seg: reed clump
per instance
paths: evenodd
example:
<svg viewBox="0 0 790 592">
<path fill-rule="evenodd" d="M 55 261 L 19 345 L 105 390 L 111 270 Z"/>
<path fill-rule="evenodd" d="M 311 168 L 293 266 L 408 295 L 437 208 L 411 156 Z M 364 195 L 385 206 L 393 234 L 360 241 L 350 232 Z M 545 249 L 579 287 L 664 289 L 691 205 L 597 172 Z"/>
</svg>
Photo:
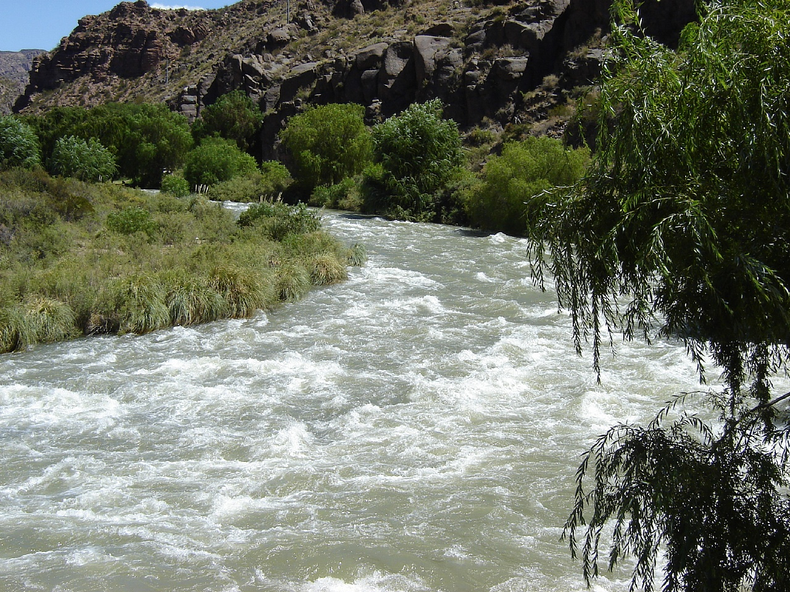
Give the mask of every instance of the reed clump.
<svg viewBox="0 0 790 592">
<path fill-rule="evenodd" d="M 37 343 L 49 343 L 84 335 L 133 333 L 142 334 L 175 325 L 187 326 L 228 318 L 248 318 L 260 310 L 303 297 L 312 287 L 333 284 L 348 277 L 346 267 L 355 260 L 353 253 L 321 228 L 320 218 L 310 209 L 275 203 L 258 204 L 237 222 L 230 211 L 199 197 L 176 198 L 165 194 L 151 195 L 112 184 L 96 184 L 51 179 L 40 171 L 0 171 L 0 301 L 0 353 L 23 350 Z"/>
</svg>

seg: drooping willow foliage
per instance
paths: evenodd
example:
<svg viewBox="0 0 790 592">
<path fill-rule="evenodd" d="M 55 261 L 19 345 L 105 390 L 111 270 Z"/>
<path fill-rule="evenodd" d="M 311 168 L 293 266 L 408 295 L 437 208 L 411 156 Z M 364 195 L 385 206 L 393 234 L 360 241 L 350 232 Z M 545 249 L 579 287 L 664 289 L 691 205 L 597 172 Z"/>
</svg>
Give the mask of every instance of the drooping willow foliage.
<svg viewBox="0 0 790 592">
<path fill-rule="evenodd" d="M 581 549 L 586 580 L 599 575 L 600 554 L 608 552 L 609 569 L 630 555 L 635 561 L 631 588 L 653 589 L 658 560 L 663 557 L 664 591 L 790 590 L 789 416 L 786 395 L 774 391 L 771 378 L 786 371 L 790 346 L 790 4 L 787 0 L 716 0 L 702 7 L 700 21 L 685 28 L 678 51 L 672 51 L 642 34 L 638 11 L 630 0 L 616 2 L 612 52 L 605 66 L 600 99 L 598 151 L 585 178 L 568 193 L 548 202 L 529 230 L 537 277 L 550 270 L 555 279 L 560 305 L 570 310 L 577 350 L 591 339 L 595 369 L 600 370 L 600 351 L 615 330 L 627 337 L 660 335 L 683 339 L 704 381 L 707 361 L 721 371 L 724 387 L 697 400 L 679 396 L 647 426 L 616 425 L 588 451 L 578 472 L 576 502 L 565 529 L 574 556 Z M 711 425 L 698 418 L 696 404 L 717 411 L 720 419 Z"/>
</svg>

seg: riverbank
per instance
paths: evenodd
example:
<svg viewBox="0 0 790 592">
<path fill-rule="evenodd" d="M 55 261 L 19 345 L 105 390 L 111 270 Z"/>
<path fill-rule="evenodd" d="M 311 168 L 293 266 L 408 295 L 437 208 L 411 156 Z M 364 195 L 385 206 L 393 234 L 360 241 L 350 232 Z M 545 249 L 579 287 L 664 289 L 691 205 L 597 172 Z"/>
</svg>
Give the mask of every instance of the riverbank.
<svg viewBox="0 0 790 592">
<path fill-rule="evenodd" d="M 150 194 L 110 184 L 89 184 L 70 179 L 53 178 L 40 171 L 13 170 L 0 173 L 0 353 L 22 350 L 34 344 L 60 341 L 86 335 L 136 333 L 141 334 L 169 326 L 186 326 L 226 318 L 245 318 L 260 310 L 303 297 L 312 287 L 343 281 L 347 276 L 347 266 L 362 259 L 359 248 L 349 249 L 323 230 L 318 216 L 306 208 L 267 204 L 256 207 L 255 214 L 238 220 L 222 206 L 199 197 L 179 199 L 164 193 Z"/>
</svg>

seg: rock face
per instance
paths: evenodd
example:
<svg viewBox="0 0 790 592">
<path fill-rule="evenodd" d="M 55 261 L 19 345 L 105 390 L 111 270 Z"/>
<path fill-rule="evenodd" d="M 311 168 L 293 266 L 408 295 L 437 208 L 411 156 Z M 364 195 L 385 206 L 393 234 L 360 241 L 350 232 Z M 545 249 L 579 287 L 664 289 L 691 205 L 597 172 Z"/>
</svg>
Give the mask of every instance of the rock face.
<svg viewBox="0 0 790 592">
<path fill-rule="evenodd" d="M 602 40 L 608 31 L 610 0 L 492 0 L 477 11 L 463 6 L 464 1 L 445 2 L 438 17 L 419 0 L 292 0 L 289 21 L 275 11 L 284 4 L 275 0 L 245 0 L 222 11 L 157 10 L 140 0 L 122 3 L 103 15 L 83 18 L 73 33 L 53 52 L 40 58 L 33 67 L 27 97 L 86 78 L 99 83 L 112 77 L 130 80 L 145 78 L 155 71 L 161 80 L 165 66 L 211 43 L 214 38 L 237 36 L 232 46 L 207 54 L 214 62 L 213 71 L 202 73 L 166 98 L 172 108 L 193 119 L 220 95 L 240 88 L 259 103 L 266 116 L 262 134 L 263 158 L 276 156 L 276 136 L 287 118 L 309 104 L 352 102 L 365 105 L 371 123 L 403 110 L 412 102 L 441 97 L 447 113 L 463 127 L 487 120 L 503 125 L 520 121 L 531 106 L 523 98 L 551 75 L 557 91 L 590 84 L 600 71 Z M 682 27 L 695 18 L 694 0 L 645 0 L 641 8 L 646 30 L 664 43 L 675 43 Z M 392 30 L 366 44 L 354 39 L 354 23 L 375 14 L 404 17 L 409 29 Z M 352 45 L 309 46 L 307 40 L 344 27 Z"/>
<path fill-rule="evenodd" d="M 88 77 L 91 81 L 100 83 L 112 75 L 125 79 L 137 78 L 166 64 L 168 60 L 177 58 L 185 48 L 201 41 L 211 32 L 205 20 L 187 10 L 162 10 L 151 8 L 145 0 L 123 2 L 104 15 L 83 17 L 71 35 L 62 39 L 58 48 L 39 57 L 33 66 L 26 96 L 54 89 L 83 77 Z M 18 108 L 22 108 L 26 102 L 23 98 Z"/>
<path fill-rule="evenodd" d="M 0 51 L 0 115 L 8 115 L 18 96 L 23 92 L 29 81 L 29 74 L 35 57 L 46 52 L 42 50 L 31 50 L 12 52 Z"/>
</svg>

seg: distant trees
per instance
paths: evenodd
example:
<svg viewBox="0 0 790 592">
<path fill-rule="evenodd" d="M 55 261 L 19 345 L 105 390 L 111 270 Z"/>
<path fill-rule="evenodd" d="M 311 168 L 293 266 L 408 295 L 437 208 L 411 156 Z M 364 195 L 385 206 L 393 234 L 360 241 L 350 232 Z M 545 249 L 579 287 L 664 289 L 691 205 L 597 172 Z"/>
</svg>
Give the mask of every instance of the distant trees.
<svg viewBox="0 0 790 592">
<path fill-rule="evenodd" d="M 35 133 L 34 129 L 17 118 L 12 116 L 0 116 L 0 171 L 15 167 L 32 168 L 41 164 L 39 141 Z"/>
<path fill-rule="evenodd" d="M 421 104 L 413 104 L 403 112 L 374 127 L 373 136 L 375 165 L 366 170 L 362 188 L 364 206 L 368 211 L 388 214 L 398 218 L 432 219 L 436 212 L 440 192 L 445 189 L 455 175 L 459 173 L 463 160 L 460 136 L 456 122 L 442 118 L 443 105 L 438 99 Z"/>
<path fill-rule="evenodd" d="M 679 395 L 646 426 L 617 425 L 597 440 L 579 467 L 575 505 L 565 528 L 573 553 L 581 552 L 585 579 L 597 577 L 606 542 L 610 569 L 628 556 L 633 558 L 632 589 L 653 590 L 658 561 L 663 563 L 663 591 L 781 591 L 790 589 L 790 424 L 786 394 L 774 391 L 772 376 L 787 373 L 790 356 L 790 129 L 790 7 L 786 0 L 715 0 L 702 8 L 701 22 L 686 27 L 676 53 L 644 36 L 634 1 L 616 1 L 619 26 L 614 27 L 612 57 L 606 64 L 600 97 L 598 149 L 587 175 L 570 191 L 557 196 L 530 224 L 531 254 L 539 273 L 552 272 L 560 304 L 570 309 L 577 348 L 590 336 L 595 367 L 600 368 L 599 348 L 610 340 L 609 329 L 628 337 L 656 334 L 684 341 L 704 380 L 706 366 L 714 365 L 724 384 L 703 393 Z"/>
<path fill-rule="evenodd" d="M 85 139 L 96 139 L 116 157 L 119 175 L 131 179 L 133 183 L 149 187 L 159 187 L 164 171 L 179 168 L 193 143 L 188 122 L 182 115 L 171 112 L 165 104 L 128 104 L 110 103 L 89 109 L 75 108 L 57 108 L 41 116 L 29 119 L 41 140 L 45 155 L 51 154 L 58 139 L 69 136 Z"/>
<path fill-rule="evenodd" d="M 582 176 L 589 160 L 589 151 L 585 149 L 569 149 L 564 147 L 560 141 L 549 137 L 531 137 L 521 142 L 506 142 L 499 156 L 492 156 L 485 165 L 479 190 L 468 199 L 467 208 L 472 225 L 483 229 L 501 231 L 515 235 L 524 235 L 527 230 L 527 219 L 539 210 L 542 200 L 549 199 L 547 191 L 558 186 L 570 186 Z"/>
<path fill-rule="evenodd" d="M 49 171 L 56 175 L 71 177 L 86 181 L 107 181 L 112 179 L 117 169 L 114 156 L 94 138 L 86 140 L 72 136 L 67 136 L 57 140 L 49 161 Z"/>
<path fill-rule="evenodd" d="M 281 134 L 281 138 L 293 161 L 292 174 L 296 183 L 309 194 L 315 187 L 322 185 L 334 185 L 361 172 L 370 160 L 372 147 L 370 133 L 364 122 L 364 106 L 353 104 L 329 104 L 310 108 L 303 113 L 293 116 Z"/>
<path fill-rule="evenodd" d="M 198 185 L 211 185 L 237 177 L 257 172 L 257 164 L 253 157 L 239 149 L 235 142 L 217 137 L 206 138 L 206 139 L 186 156 L 186 160 L 184 168 L 184 177 L 193 188 Z"/>
<path fill-rule="evenodd" d="M 248 150 L 254 141 L 254 137 L 260 128 L 262 120 L 262 115 L 259 107 L 242 90 L 235 90 L 220 97 L 216 102 L 202 110 L 200 118 L 192 124 L 192 133 L 196 141 L 200 142 L 203 138 L 217 136 L 234 141 L 241 150 Z"/>
</svg>

